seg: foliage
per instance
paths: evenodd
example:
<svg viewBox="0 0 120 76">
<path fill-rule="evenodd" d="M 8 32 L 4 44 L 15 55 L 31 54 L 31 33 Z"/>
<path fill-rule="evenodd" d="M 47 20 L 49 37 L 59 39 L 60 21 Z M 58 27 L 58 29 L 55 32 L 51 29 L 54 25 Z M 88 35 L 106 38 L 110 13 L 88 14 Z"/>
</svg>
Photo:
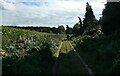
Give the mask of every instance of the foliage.
<svg viewBox="0 0 120 76">
<path fill-rule="evenodd" d="M 86 35 L 86 36 L 79 37 L 79 40 L 76 40 L 77 44 L 76 42 L 76 47 L 77 51 L 83 58 L 88 65 L 92 68 L 94 73 L 97 74 L 116 74 L 120 72 L 120 68 L 117 67 L 120 67 L 119 64 L 120 56 L 119 58 L 120 50 L 119 48 L 120 44 L 120 40 L 118 36 L 116 35 L 118 34 L 113 34 L 110 36 L 105 36 L 103 35 L 99 37 L 91 37 Z"/>
<path fill-rule="evenodd" d="M 86 5 L 87 3 L 86 8 L 86 10 L 85 17 L 83 21 L 83 27 L 84 33 L 89 32 L 92 30 L 96 29 L 95 28 L 98 24 L 97 25 L 97 20 L 95 18 L 94 14 L 92 10 L 92 8 L 87 1 Z"/>
<path fill-rule="evenodd" d="M 84 30 L 83 31 L 83 26 L 82 21 L 80 17 L 78 17 L 79 21 L 79 22 L 74 25 L 73 29 L 73 33 L 75 36 L 82 35 Z"/>
<path fill-rule="evenodd" d="M 85 18 L 83 19 L 83 23 L 80 17 L 77 18 L 79 18 L 79 22 L 74 25 L 73 29 L 73 33 L 75 36 L 82 35 L 87 35 L 85 34 L 89 35 L 93 35 L 93 34 L 97 32 L 95 31 L 101 30 L 100 24 L 99 24 L 94 15 L 91 5 L 90 6 L 88 2 L 87 1 L 86 5 L 87 3 L 86 8 Z"/>
<path fill-rule="evenodd" d="M 102 27 L 103 32 L 107 35 L 109 35 L 113 33 L 118 32 L 120 33 L 120 21 L 119 23 L 120 19 L 119 20 L 120 16 L 120 2 L 108 2 L 106 5 L 104 10 L 103 11 L 102 16 L 103 14 L 101 21 L 102 19 L 102 25 L 103 29 Z"/>
<path fill-rule="evenodd" d="M 62 29 L 59 28 L 59 25 L 58 28 L 54 27 L 46 27 L 34 26 L 29 27 L 31 26 L 28 27 L 24 26 L 5 26 L 4 24 L 4 27 L 9 27 L 22 29 L 34 31 L 40 32 L 51 33 L 56 33 L 54 34 L 60 33 L 60 29 L 61 30 L 63 30 L 62 34 L 64 31 L 65 34 L 65 31 L 64 30 L 66 29 L 64 29 L 62 24 L 61 27 L 62 25 Z"/>
<path fill-rule="evenodd" d="M 59 43 L 57 40 L 58 39 L 52 38 L 52 36 L 50 34 L 46 33 L 44 33 L 33 31 L 19 29 L 7 27 L 3 27 L 2 32 L 2 39 L 3 37 L 2 45 L 3 43 L 2 48 L 4 52 L 5 50 L 5 54 L 3 56 L 3 74 L 11 74 L 9 73 L 16 74 L 36 74 L 47 73 L 51 73 L 52 69 L 52 65 L 53 66 L 55 61 L 55 57 L 53 56 L 55 52 L 52 51 L 54 51 L 54 47 L 55 49 Z"/>
<path fill-rule="evenodd" d="M 88 65 L 92 68 L 94 73 L 97 74 L 119 74 L 120 72 L 120 53 L 120 48 L 119 50 L 120 42 L 119 36 L 120 34 L 120 27 L 119 29 L 120 21 L 119 23 L 120 13 L 119 15 L 120 11 L 119 2 L 108 2 L 106 5 L 105 9 L 103 11 L 103 17 L 101 17 L 99 21 L 96 20 L 91 7 L 88 2 L 86 8 L 85 19 L 83 21 L 83 26 L 84 32 L 82 36 L 79 36 L 75 38 L 73 38 L 73 42 L 75 47 L 77 51 L 83 58 Z M 77 24 L 73 27 L 75 28 L 76 26 L 76 30 L 73 31 L 77 33 L 78 32 L 77 30 L 81 27 Z"/>
<path fill-rule="evenodd" d="M 63 25 L 59 26 L 58 27 L 58 33 L 63 34 L 65 33 L 65 29 Z"/>
<path fill-rule="evenodd" d="M 78 23 L 76 23 L 73 28 L 73 33 L 76 37 L 77 36 L 81 34 L 79 33 L 80 31 L 80 27 Z"/>
<path fill-rule="evenodd" d="M 72 34 L 73 33 L 73 29 L 71 28 L 67 25 L 66 26 L 66 34 Z"/>
</svg>

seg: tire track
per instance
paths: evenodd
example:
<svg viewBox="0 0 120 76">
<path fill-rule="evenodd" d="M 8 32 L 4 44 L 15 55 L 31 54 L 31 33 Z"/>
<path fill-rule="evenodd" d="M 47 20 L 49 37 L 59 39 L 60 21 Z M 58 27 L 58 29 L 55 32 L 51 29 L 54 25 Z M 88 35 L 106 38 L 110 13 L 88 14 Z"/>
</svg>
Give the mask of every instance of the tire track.
<svg viewBox="0 0 120 76">
<path fill-rule="evenodd" d="M 57 56 L 56 55 L 57 59 L 53 68 L 53 74 L 56 74 L 57 64 L 58 64 L 59 56 L 61 49 L 63 43 L 62 41 L 58 49 Z"/>
<path fill-rule="evenodd" d="M 79 55 L 70 42 L 69 43 L 70 45 L 80 60 L 85 68 L 91 76 L 94 76 L 94 74 L 91 68 L 85 63 L 80 55 Z"/>
</svg>

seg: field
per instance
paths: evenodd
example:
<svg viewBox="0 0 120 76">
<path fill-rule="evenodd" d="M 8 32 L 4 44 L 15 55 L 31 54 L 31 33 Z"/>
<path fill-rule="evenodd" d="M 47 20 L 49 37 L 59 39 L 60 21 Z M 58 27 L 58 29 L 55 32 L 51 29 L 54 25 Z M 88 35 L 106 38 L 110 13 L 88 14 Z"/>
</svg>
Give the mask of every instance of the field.
<svg viewBox="0 0 120 76">
<path fill-rule="evenodd" d="M 54 34 L 50 34 L 41 32 L 32 31 L 28 30 L 24 30 L 13 28 L 7 27 L 3 27 L 2 30 L 2 49 L 1 53 L 3 62 L 3 74 L 7 74 L 11 73 L 16 74 L 35 74 L 46 73 L 50 73 L 51 70 L 55 60 L 56 56 L 56 51 L 58 47 L 61 38 L 59 37 L 55 38 L 54 36 L 55 36 Z"/>
</svg>

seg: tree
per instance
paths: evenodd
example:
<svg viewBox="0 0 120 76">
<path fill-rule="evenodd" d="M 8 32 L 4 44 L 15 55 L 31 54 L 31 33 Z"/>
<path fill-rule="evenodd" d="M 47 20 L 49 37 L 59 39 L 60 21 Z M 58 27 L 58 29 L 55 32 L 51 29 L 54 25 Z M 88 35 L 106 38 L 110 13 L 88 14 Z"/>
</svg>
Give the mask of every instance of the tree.
<svg viewBox="0 0 120 76">
<path fill-rule="evenodd" d="M 84 33 L 90 32 L 96 30 L 95 28 L 98 24 L 97 25 L 98 21 L 96 19 L 92 9 L 91 4 L 90 6 L 88 2 L 86 3 L 87 5 L 86 6 L 86 10 L 85 17 L 83 21 L 83 27 Z"/>
<path fill-rule="evenodd" d="M 52 27 L 51 30 L 53 33 L 57 33 L 57 29 L 58 30 L 56 27 Z"/>
<path fill-rule="evenodd" d="M 72 34 L 72 28 L 70 28 L 67 24 L 66 26 L 66 34 Z"/>
<path fill-rule="evenodd" d="M 78 16 L 79 22 L 74 25 L 73 29 L 73 33 L 75 36 L 82 35 L 83 31 L 82 21 L 80 17 L 79 18 Z"/>
<path fill-rule="evenodd" d="M 78 17 L 79 21 L 79 25 L 80 29 L 79 28 L 79 33 L 81 36 L 83 32 L 83 28 L 82 21 L 80 17 Z"/>
<path fill-rule="evenodd" d="M 63 34 L 65 33 L 65 29 L 63 25 L 59 26 L 58 27 L 58 33 Z"/>
<path fill-rule="evenodd" d="M 102 16 L 103 14 L 101 21 L 102 19 L 102 28 L 103 30 L 102 31 L 107 35 L 117 32 L 118 33 L 120 33 L 120 2 L 109 2 L 105 5 L 105 9 L 103 11 Z"/>
<path fill-rule="evenodd" d="M 73 28 L 73 34 L 76 36 L 80 35 L 79 32 L 80 32 L 80 28 L 79 23 L 76 23 Z"/>
</svg>

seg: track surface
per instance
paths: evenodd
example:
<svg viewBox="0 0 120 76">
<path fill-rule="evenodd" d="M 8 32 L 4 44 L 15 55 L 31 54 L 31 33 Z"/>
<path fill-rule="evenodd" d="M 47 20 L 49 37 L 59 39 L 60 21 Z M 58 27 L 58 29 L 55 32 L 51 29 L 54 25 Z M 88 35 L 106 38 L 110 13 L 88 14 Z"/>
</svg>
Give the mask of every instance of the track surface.
<svg viewBox="0 0 120 76">
<path fill-rule="evenodd" d="M 90 76 L 94 76 L 93 72 L 92 71 L 88 66 L 83 60 L 81 57 L 76 51 L 72 45 L 69 41 L 62 41 L 64 42 L 60 44 L 58 51 L 58 56 L 57 54 L 58 58 L 56 61 L 55 65 L 53 69 L 53 74 L 89 74 Z"/>
</svg>

